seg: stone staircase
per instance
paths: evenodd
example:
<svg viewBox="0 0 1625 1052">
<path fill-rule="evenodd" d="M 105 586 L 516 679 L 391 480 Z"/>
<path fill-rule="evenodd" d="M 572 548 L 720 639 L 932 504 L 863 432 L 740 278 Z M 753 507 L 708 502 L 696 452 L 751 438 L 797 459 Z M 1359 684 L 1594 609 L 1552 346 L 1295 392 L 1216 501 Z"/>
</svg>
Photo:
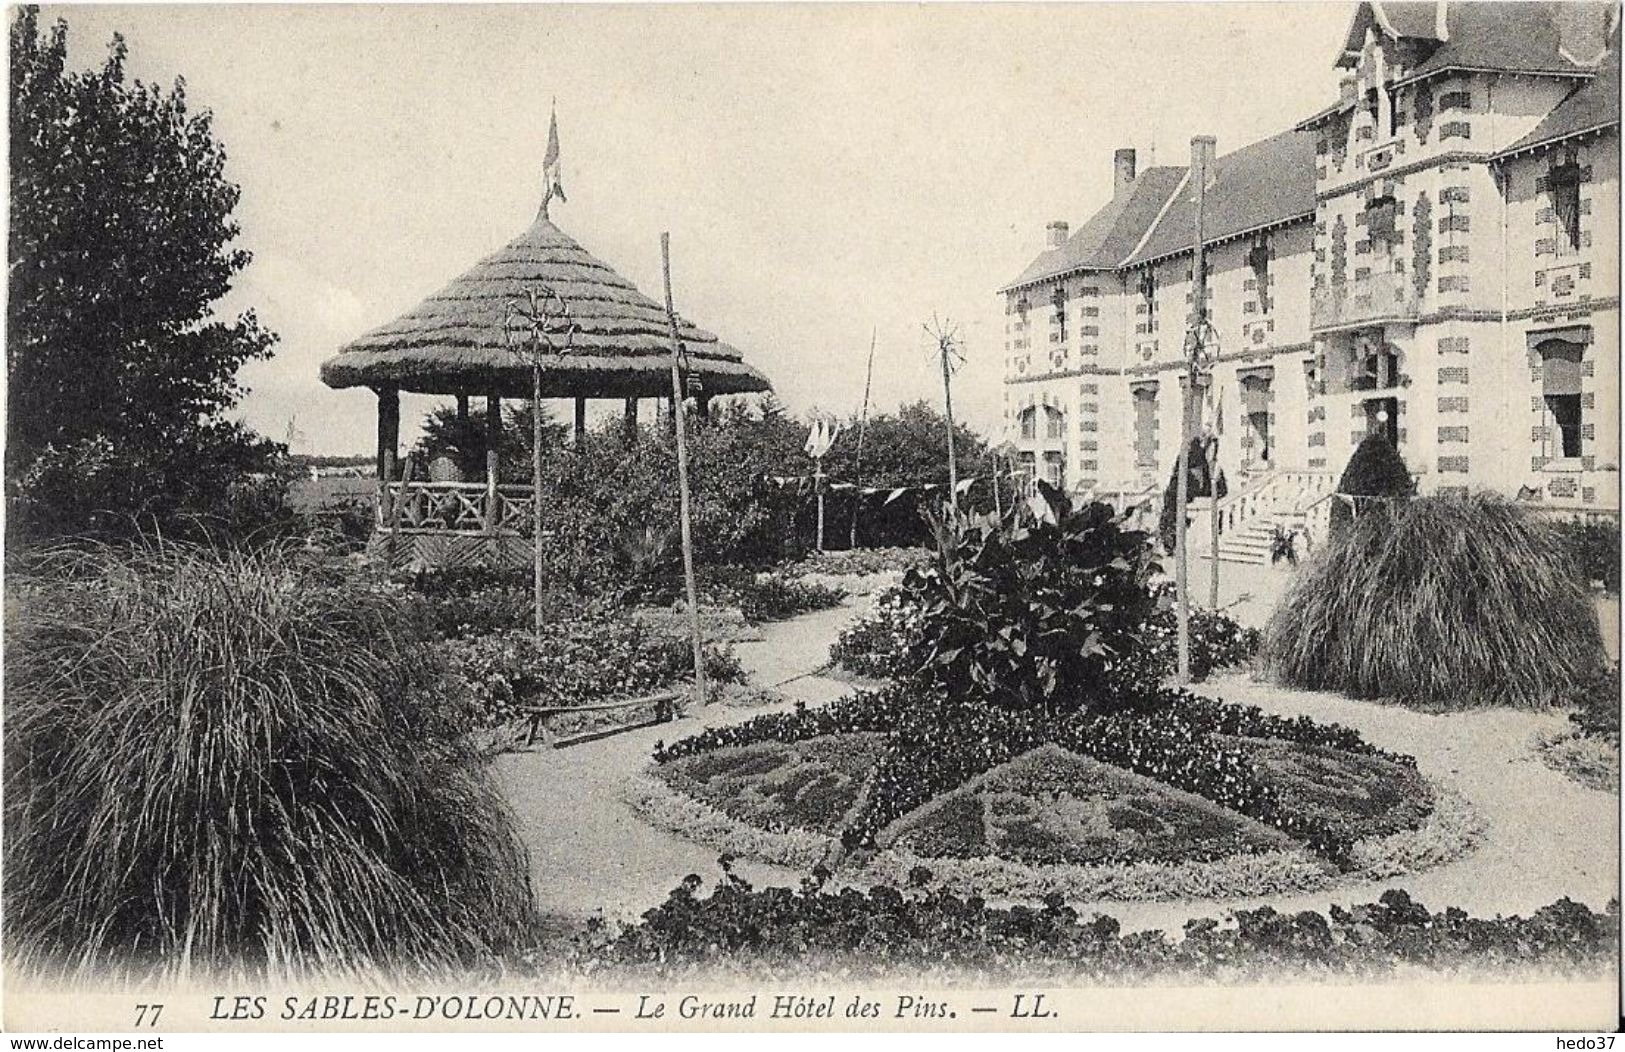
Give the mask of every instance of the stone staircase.
<svg viewBox="0 0 1625 1052">
<path fill-rule="evenodd" d="M 1269 565 L 1277 528 L 1302 535 L 1297 543 L 1301 555 L 1322 541 L 1328 528 L 1331 496 L 1336 480 L 1330 473 L 1286 470 L 1273 472 L 1250 479 L 1219 502 L 1220 531 L 1217 546 L 1220 561 L 1251 565 Z M 1205 555 L 1211 547 L 1207 500 L 1192 501 L 1192 552 Z"/>
</svg>

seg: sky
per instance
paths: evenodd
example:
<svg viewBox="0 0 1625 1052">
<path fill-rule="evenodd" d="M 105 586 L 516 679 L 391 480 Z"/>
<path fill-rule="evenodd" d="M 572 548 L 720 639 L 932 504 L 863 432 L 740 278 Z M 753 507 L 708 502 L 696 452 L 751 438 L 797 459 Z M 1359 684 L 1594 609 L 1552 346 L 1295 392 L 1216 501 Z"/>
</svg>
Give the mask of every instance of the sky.
<svg viewBox="0 0 1625 1052">
<path fill-rule="evenodd" d="M 45 6 L 44 17 L 68 20 L 71 64 L 98 65 L 114 30 L 126 36 L 131 75 L 166 84 L 184 75 L 191 106 L 212 110 L 230 178 L 242 187 L 240 244 L 254 254 L 221 310 L 253 309 L 280 338 L 274 359 L 244 368 L 243 420 L 303 453 L 368 453 L 374 448 L 375 400 L 367 390 L 330 391 L 318 379 L 319 364 L 350 339 L 398 315 L 528 227 L 538 208 L 550 105 L 557 105 L 566 201 L 550 209 L 555 223 L 655 299 L 661 298 L 659 233 L 670 230 L 677 310 L 737 347 L 768 376 L 791 411 L 857 412 L 872 332 L 876 343 L 873 407 L 943 396 L 924 323 L 947 318 L 961 334 L 966 361 L 953 383 L 956 415 L 989 434 L 1000 424 L 1004 308 L 996 292 L 1042 249 L 1046 222 L 1081 223 L 1110 197 L 1113 150 L 1136 147 L 1140 166 L 1186 163 L 1192 135 L 1215 134 L 1222 154 L 1292 125 L 1335 98 L 1334 58 L 1352 3 L 950 4 L 919 5 L 299 6 Z M 436 399 L 403 398 L 403 442 Z"/>
</svg>

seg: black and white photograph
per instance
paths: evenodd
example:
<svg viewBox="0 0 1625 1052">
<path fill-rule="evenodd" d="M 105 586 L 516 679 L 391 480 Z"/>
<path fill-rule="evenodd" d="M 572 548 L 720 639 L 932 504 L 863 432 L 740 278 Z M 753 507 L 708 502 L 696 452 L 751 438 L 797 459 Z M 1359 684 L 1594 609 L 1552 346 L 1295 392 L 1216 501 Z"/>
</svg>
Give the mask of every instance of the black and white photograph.
<svg viewBox="0 0 1625 1052">
<path fill-rule="evenodd" d="M 376 1035 L 1163 1033 L 1517 1032 L 1606 1052 L 1620 1026 L 1620 4 L 1608 0 L 1227 3 L 73 4 L 10 6 L 4 498 L 0 1028 L 60 1042 L 10 1047 L 161 1049 L 169 1036 Z"/>
</svg>

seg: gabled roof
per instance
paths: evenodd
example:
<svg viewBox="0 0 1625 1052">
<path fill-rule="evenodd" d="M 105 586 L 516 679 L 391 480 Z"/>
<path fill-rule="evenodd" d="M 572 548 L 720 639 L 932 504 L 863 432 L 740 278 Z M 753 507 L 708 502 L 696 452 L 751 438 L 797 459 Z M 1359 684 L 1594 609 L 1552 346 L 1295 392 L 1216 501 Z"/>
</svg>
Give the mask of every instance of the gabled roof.
<svg viewBox="0 0 1625 1052">
<path fill-rule="evenodd" d="M 1314 159 L 1315 135 L 1290 129 L 1216 159 L 1204 206 L 1204 243 L 1215 242 L 1310 215 L 1316 208 Z M 1195 207 L 1193 187 L 1180 192 L 1137 251 L 1125 262 L 1129 266 L 1191 250 L 1195 234 Z"/>
<path fill-rule="evenodd" d="M 1438 41 L 1442 39 L 1438 5 L 1434 0 L 1401 0 L 1401 2 L 1369 2 L 1359 4 L 1352 18 L 1336 66 L 1354 65 L 1355 58 L 1363 48 L 1367 30 L 1372 29 L 1391 39 L 1402 38 Z"/>
<path fill-rule="evenodd" d="M 1108 270 L 1118 267 L 1133 250 L 1169 199 L 1183 176 L 1183 168 L 1157 166 L 1140 173 L 1125 192 L 1117 195 L 1089 219 L 1059 247 L 1046 250 L 1033 260 L 1016 279 L 999 291 L 1007 291 L 1066 274 L 1089 270 Z"/>
<path fill-rule="evenodd" d="M 400 317 L 358 337 L 321 365 L 321 379 L 330 387 L 370 386 L 433 394 L 494 393 L 504 397 L 528 396 L 531 389 L 531 367 L 509 349 L 510 305 L 526 305 L 530 292 L 554 291 L 566 303 L 576 331 L 569 351 L 543 368 L 544 397 L 650 397 L 669 393 L 671 344 L 666 310 L 556 227 L 543 212 L 524 233 Z M 681 321 L 680 338 L 691 357 L 691 369 L 708 395 L 769 390 L 767 379 L 714 335 Z"/>
<path fill-rule="evenodd" d="M 1573 137 L 1618 125 L 1620 121 L 1620 38 L 1616 29 L 1607 54 L 1593 79 L 1579 86 L 1545 117 L 1535 129 L 1509 146 L 1496 156 L 1505 157 L 1560 142 Z"/>
</svg>

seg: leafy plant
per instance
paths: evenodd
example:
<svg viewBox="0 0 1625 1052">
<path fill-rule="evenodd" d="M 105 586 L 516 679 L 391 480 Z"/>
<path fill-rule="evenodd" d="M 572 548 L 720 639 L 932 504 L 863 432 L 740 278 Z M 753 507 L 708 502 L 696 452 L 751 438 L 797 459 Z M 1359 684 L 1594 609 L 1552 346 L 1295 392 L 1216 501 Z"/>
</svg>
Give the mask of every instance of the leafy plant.
<svg viewBox="0 0 1625 1052">
<path fill-rule="evenodd" d="M 1272 565 L 1284 561 L 1295 568 L 1299 562 L 1299 540 L 1303 535 L 1301 530 L 1276 524 L 1272 529 L 1270 543 L 1270 560 Z"/>
<path fill-rule="evenodd" d="M 951 696 L 975 696 L 995 706 L 1054 711 L 1079 702 L 1104 685 L 1110 659 L 1130 652 L 1157 603 L 1148 582 L 1157 568 L 1146 533 L 1127 529 L 1122 519 L 1107 505 L 1095 502 L 1076 509 L 1062 492 L 1040 482 L 1041 513 L 1020 507 L 1003 517 L 988 515 L 933 520 L 937 543 L 934 566 L 910 571 L 903 584 L 920 609 L 921 634 L 910 661 Z"/>
<path fill-rule="evenodd" d="M 1609 593 L 1617 596 L 1620 592 L 1621 566 L 1620 529 L 1618 521 L 1604 522 L 1564 519 L 1549 524 L 1557 543 L 1568 552 L 1576 565 L 1577 571 L 1588 584 L 1594 581 L 1600 582 Z"/>
</svg>

